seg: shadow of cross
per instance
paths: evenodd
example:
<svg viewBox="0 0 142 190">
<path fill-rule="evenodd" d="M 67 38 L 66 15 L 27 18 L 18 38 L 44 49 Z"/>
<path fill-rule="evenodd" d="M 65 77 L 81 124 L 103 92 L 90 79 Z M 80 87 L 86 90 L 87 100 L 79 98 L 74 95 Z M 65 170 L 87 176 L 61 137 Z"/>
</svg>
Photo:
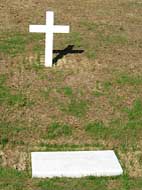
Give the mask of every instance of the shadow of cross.
<svg viewBox="0 0 142 190">
<path fill-rule="evenodd" d="M 77 54 L 82 53 L 85 51 L 83 50 L 73 50 L 74 46 L 75 45 L 69 45 L 63 50 L 53 50 L 53 53 L 58 53 L 58 54 L 53 60 L 53 64 L 56 64 L 60 58 L 61 60 L 65 55 L 70 54 Z"/>
</svg>

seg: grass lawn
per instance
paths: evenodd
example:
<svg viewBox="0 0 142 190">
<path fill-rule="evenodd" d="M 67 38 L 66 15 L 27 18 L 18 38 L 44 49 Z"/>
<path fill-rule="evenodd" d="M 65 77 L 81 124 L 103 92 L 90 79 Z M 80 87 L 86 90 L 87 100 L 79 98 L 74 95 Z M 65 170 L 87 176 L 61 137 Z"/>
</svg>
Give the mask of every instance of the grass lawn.
<svg viewBox="0 0 142 190">
<path fill-rule="evenodd" d="M 110 0 L 106 1 L 100 0 L 86 0 L 71 1 L 59 0 L 55 2 L 51 0 L 38 2 L 39 1 L 21 1 L 15 0 L 14 2 L 1 0 L 0 5 L 1 10 L 0 13 L 0 190 L 7 190 L 97 190 L 101 189 L 108 190 L 142 190 L 142 184 L 142 75 L 142 36 L 141 31 L 142 9 L 142 3 L 138 0 Z M 54 151 L 77 150 L 108 150 L 112 149 L 116 152 L 124 171 L 124 175 L 117 177 L 96 178 L 92 176 L 76 179 L 69 178 L 35 179 L 31 179 L 31 162 L 30 153 L 34 151 Z M 71 34 L 55 34 L 54 50 L 64 50 L 68 47 L 74 47 L 77 53 L 65 52 L 64 56 L 55 51 L 54 57 L 57 62 L 52 68 L 45 68 L 43 64 L 44 62 L 44 34 L 33 34 L 28 32 L 29 24 L 45 24 L 45 10 L 53 10 L 55 13 L 55 20 L 56 24 L 69 24 L 71 27 Z"/>
</svg>

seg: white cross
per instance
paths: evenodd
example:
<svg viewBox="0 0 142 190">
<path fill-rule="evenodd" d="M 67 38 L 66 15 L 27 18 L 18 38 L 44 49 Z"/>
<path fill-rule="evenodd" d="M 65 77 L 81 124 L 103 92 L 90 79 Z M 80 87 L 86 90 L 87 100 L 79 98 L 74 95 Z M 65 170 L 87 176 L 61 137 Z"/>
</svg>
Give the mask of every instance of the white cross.
<svg viewBox="0 0 142 190">
<path fill-rule="evenodd" d="M 54 25 L 54 12 L 50 11 L 47 11 L 46 14 L 46 25 L 30 25 L 29 27 L 29 31 L 32 32 L 40 33 L 44 33 L 46 34 L 45 45 L 45 66 L 48 67 L 52 67 L 52 63 L 53 55 L 52 57 L 53 51 L 53 34 L 56 33 L 69 33 L 69 26 L 66 26 Z"/>
</svg>

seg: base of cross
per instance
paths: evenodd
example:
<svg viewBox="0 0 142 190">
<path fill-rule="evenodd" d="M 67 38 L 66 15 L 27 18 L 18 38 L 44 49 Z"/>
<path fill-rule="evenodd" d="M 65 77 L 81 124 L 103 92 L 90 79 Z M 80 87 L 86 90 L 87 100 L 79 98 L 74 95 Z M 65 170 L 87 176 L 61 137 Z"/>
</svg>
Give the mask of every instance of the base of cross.
<svg viewBox="0 0 142 190">
<path fill-rule="evenodd" d="M 89 176 L 115 176 L 120 175 L 124 172 L 123 171 L 119 162 L 113 150 L 108 150 L 106 151 L 81 151 L 51 152 L 32 152 L 31 156 L 32 160 L 32 177 L 40 178 L 44 178 L 49 177 L 49 178 L 56 177 L 73 177 L 73 178 Z"/>
</svg>

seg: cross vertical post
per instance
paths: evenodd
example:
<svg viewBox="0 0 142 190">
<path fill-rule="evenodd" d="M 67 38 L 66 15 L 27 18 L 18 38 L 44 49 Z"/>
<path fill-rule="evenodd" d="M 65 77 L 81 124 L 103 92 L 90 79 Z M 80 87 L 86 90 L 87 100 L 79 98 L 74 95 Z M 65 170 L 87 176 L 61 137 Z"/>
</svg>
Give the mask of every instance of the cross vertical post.
<svg viewBox="0 0 142 190">
<path fill-rule="evenodd" d="M 52 59 L 53 55 L 52 57 L 53 49 L 53 33 L 54 17 L 54 13 L 50 11 L 51 12 L 47 11 L 49 12 L 46 12 L 46 22 L 47 30 L 45 36 L 45 66 L 48 67 L 52 67 Z"/>
</svg>

